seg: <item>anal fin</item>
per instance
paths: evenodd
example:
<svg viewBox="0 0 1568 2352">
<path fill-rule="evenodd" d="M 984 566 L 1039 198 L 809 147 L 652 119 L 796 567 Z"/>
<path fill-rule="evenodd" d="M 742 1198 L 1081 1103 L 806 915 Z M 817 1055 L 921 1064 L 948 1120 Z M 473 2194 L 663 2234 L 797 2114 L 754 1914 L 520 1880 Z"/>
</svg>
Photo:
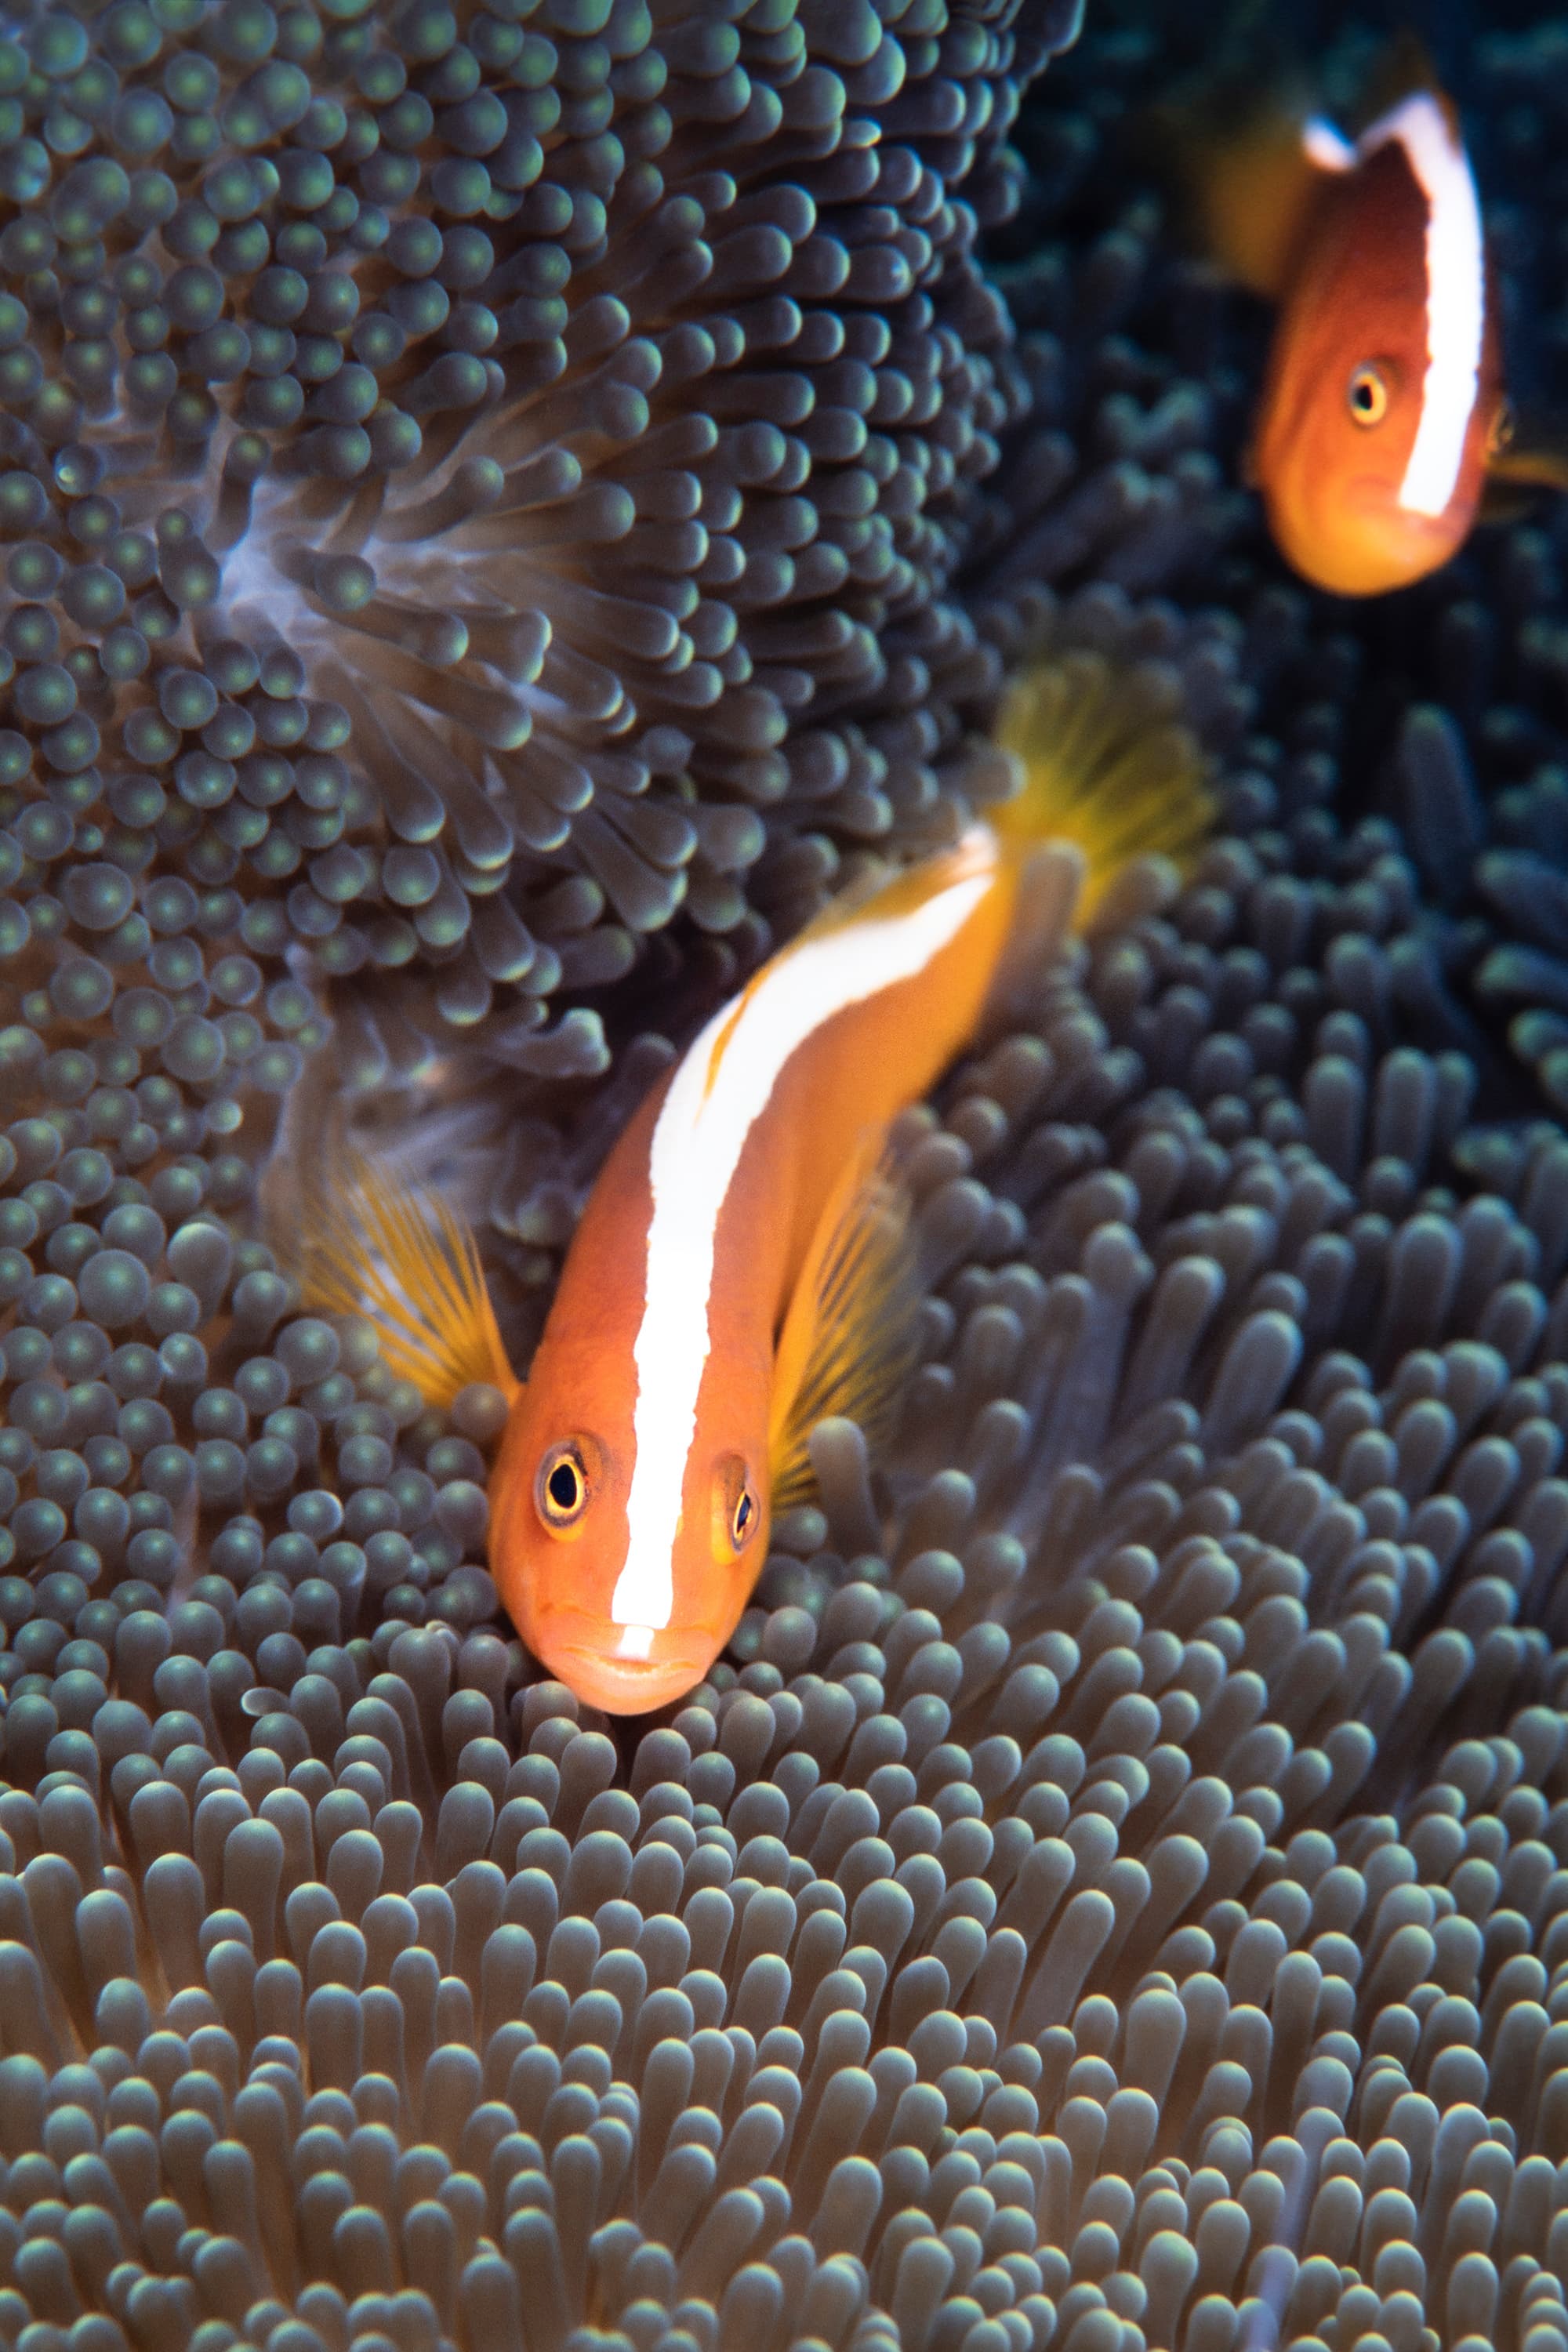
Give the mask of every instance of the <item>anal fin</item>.
<svg viewBox="0 0 1568 2352">
<path fill-rule="evenodd" d="M 500 1336 L 473 1234 L 465 1221 L 437 1193 L 402 1183 L 357 1152 L 347 1151 L 329 1159 L 325 1172 L 305 1187 L 295 1251 L 305 1304 L 319 1310 L 363 1317 L 377 1330 L 384 1360 L 395 1376 L 411 1381 L 428 1403 L 447 1407 L 462 1389 L 476 1382 L 492 1382 L 510 1398 L 520 1389 Z"/>
<path fill-rule="evenodd" d="M 775 1517 L 810 1499 L 816 1486 L 807 1446 L 813 1428 L 826 1416 L 846 1415 L 860 1424 L 873 1458 L 890 1438 L 902 1387 L 912 1367 L 919 1289 L 909 1201 L 882 1151 L 880 1136 L 847 1165 L 825 1206 L 788 1306 L 777 1349 L 770 1444 L 772 1509 Z"/>
</svg>

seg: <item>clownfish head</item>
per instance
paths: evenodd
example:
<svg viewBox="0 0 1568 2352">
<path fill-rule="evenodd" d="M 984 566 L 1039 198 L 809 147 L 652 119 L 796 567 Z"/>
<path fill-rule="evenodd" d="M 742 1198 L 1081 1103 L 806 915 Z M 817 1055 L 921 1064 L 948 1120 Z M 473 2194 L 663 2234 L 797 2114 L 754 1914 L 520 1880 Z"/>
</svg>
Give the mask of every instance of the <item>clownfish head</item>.
<svg viewBox="0 0 1568 2352">
<path fill-rule="evenodd" d="M 735 1628 L 766 1547 L 768 1514 L 765 1447 L 766 1407 L 748 1413 L 742 1399 L 716 1399 L 688 1434 L 658 1428 L 658 1402 L 638 1415 L 605 1410 L 590 1380 L 557 1386 L 547 1364 L 537 1369 L 516 1402 L 492 1483 L 491 1565 L 500 1592 L 527 1647 L 584 1702 L 614 1714 L 644 1714 L 679 1698 L 702 1680 Z"/>
<path fill-rule="evenodd" d="M 1455 116 L 1438 93 L 1416 89 L 1368 128 L 1355 146 L 1316 144 L 1324 169 L 1281 301 L 1251 465 L 1279 550 L 1304 577 L 1341 595 L 1370 595 L 1402 587 L 1438 567 L 1459 549 L 1475 520 L 1501 404 L 1500 365 L 1477 190 Z"/>
<path fill-rule="evenodd" d="M 1279 386 L 1261 417 L 1251 462 L 1273 537 L 1284 556 L 1303 577 L 1342 596 L 1369 596 L 1405 586 L 1445 562 L 1461 547 L 1472 526 L 1481 493 L 1486 442 L 1479 434 L 1474 450 L 1466 449 L 1440 499 L 1429 499 L 1412 469 L 1417 463 L 1426 378 L 1405 359 L 1380 351 L 1329 364 L 1315 377 Z"/>
</svg>

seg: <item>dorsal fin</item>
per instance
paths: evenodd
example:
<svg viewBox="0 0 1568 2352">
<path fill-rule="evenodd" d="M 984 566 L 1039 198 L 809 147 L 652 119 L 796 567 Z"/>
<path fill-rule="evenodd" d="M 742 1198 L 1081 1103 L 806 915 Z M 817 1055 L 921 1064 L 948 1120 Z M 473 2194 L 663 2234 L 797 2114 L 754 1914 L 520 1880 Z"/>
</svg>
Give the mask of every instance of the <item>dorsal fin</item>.
<svg viewBox="0 0 1568 2352">
<path fill-rule="evenodd" d="M 1457 122 L 1457 111 L 1447 95 L 1427 45 L 1413 28 L 1405 27 L 1388 42 L 1367 76 L 1355 113 L 1354 127 L 1358 134 L 1411 97 L 1426 93 L 1437 99 L 1451 120 Z"/>
<path fill-rule="evenodd" d="M 510 1398 L 520 1388 L 500 1339 L 473 1234 L 466 1223 L 438 1193 L 401 1182 L 353 1150 L 345 1148 L 303 1192 L 296 1249 L 305 1305 L 322 1311 L 362 1316 L 376 1328 L 385 1363 L 397 1377 L 410 1380 L 429 1403 L 447 1407 L 462 1389 L 476 1382 L 492 1382 Z"/>
<path fill-rule="evenodd" d="M 812 1431 L 826 1417 L 844 1414 L 861 1425 L 873 1457 L 889 1438 L 903 1383 L 912 1366 L 919 1292 L 908 1198 L 881 1151 L 879 1138 L 849 1162 L 824 1209 L 789 1302 L 777 1350 L 770 1439 L 771 1505 L 774 1518 L 810 1498 L 816 1486 L 807 1446 Z"/>
</svg>

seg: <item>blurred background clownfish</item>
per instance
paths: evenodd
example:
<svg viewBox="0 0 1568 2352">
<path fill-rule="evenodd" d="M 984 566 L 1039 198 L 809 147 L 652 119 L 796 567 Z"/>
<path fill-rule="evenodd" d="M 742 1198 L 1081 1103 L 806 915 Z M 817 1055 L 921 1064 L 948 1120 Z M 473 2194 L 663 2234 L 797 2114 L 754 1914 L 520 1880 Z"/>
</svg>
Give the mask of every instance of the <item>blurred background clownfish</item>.
<svg viewBox="0 0 1568 2352">
<path fill-rule="evenodd" d="M 1306 580 L 1342 596 L 1372 596 L 1405 586 L 1446 563 L 1464 543 L 1495 483 L 1568 487 L 1568 455 L 1548 445 L 1526 446 L 1507 397 L 1495 295 L 1477 184 L 1458 113 L 1419 44 L 1408 37 L 1394 46 L 1352 136 L 1312 110 L 1297 80 L 1238 105 L 1235 87 L 1161 110 L 1159 125 L 1189 187 L 1200 242 L 1228 276 L 1278 307 L 1271 348 L 1245 471 L 1260 496 L 1274 541 Z"/>
</svg>

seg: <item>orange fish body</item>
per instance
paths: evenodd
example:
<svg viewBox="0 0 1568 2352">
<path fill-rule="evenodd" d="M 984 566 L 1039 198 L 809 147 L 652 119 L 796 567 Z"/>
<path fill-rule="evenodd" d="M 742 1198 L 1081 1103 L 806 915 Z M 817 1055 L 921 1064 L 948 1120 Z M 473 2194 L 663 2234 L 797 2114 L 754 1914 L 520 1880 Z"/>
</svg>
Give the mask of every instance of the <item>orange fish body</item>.
<svg viewBox="0 0 1568 2352">
<path fill-rule="evenodd" d="M 916 1298 L 907 1219 L 882 1158 L 889 1127 L 975 1035 L 1005 967 L 1035 852 L 1048 838 L 1076 846 L 1087 875 L 1080 916 L 1130 857 L 1184 854 L 1201 838 L 1208 813 L 1196 749 L 1171 718 L 1168 682 L 1072 654 L 1024 673 L 1010 695 L 998 736 L 1025 761 L 1024 791 L 949 848 L 830 905 L 719 1011 L 635 1115 L 610 1154 L 585 1206 L 525 1383 L 508 1367 L 472 1239 L 447 1203 L 406 1192 L 361 1160 L 310 1192 L 300 1222 L 304 1296 L 320 1308 L 372 1315 L 388 1366 L 442 1406 L 473 1381 L 494 1381 L 510 1396 L 510 1416 L 490 1482 L 490 1565 L 501 1600 L 531 1650 L 584 1701 L 613 1713 L 643 1713 L 678 1698 L 701 1680 L 732 1633 L 764 1562 L 772 1517 L 811 1493 L 810 1431 L 827 1415 L 851 1415 L 874 1441 L 889 1423 L 910 1351 Z"/>
<path fill-rule="evenodd" d="M 1279 312 L 1253 447 L 1252 468 L 1276 542 L 1299 572 L 1343 595 L 1373 595 L 1407 584 L 1445 562 L 1462 545 L 1475 520 L 1502 407 L 1501 363 L 1475 184 L 1454 111 L 1435 91 L 1418 89 L 1387 110 L 1351 147 L 1320 123 L 1303 132 L 1308 166 L 1296 235 L 1287 244 Z"/>
<path fill-rule="evenodd" d="M 716 1016 L 624 1131 L 598 1181 L 574 1243 L 548 1324 L 509 1425 L 493 1482 L 492 1568 L 502 1599 L 528 1645 L 582 1696 L 611 1711 L 646 1711 L 699 1682 L 734 1629 L 766 1551 L 780 1338 L 808 1259 L 845 1208 L 846 1174 L 868 1175 L 892 1118 L 921 1095 L 974 1030 L 1011 926 L 1021 859 L 995 831 L 976 824 L 954 849 L 893 877 L 851 911 L 831 907 Z"/>
</svg>

